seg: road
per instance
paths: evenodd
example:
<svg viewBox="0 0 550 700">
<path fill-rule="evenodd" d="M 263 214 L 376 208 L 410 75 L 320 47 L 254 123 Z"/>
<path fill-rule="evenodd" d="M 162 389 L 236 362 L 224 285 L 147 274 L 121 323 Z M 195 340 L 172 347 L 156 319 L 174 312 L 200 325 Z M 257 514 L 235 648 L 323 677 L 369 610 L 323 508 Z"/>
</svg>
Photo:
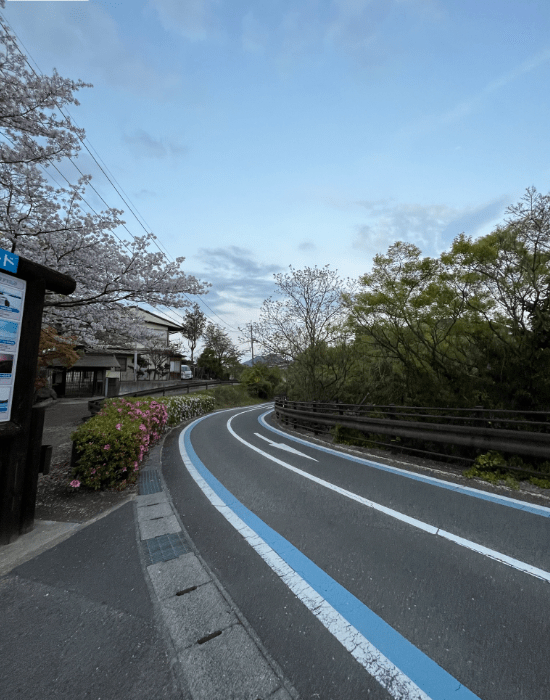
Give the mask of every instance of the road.
<svg viewBox="0 0 550 700">
<path fill-rule="evenodd" d="M 550 509 L 338 453 L 275 431 L 269 422 L 269 406 L 216 412 L 169 436 L 163 450 L 163 473 L 182 521 L 201 554 L 300 695 L 323 700 L 355 699 L 510 700 L 549 700 L 550 672 L 548 645 L 550 638 Z"/>
</svg>

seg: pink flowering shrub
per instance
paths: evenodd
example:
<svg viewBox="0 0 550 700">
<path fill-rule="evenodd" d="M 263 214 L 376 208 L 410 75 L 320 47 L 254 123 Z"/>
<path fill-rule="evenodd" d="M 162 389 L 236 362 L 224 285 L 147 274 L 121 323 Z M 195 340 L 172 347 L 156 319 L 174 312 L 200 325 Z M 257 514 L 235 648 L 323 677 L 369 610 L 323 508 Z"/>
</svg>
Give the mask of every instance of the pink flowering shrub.
<svg viewBox="0 0 550 700">
<path fill-rule="evenodd" d="M 137 480 L 140 465 L 147 452 L 161 437 L 167 426 L 175 426 L 182 422 L 202 415 L 214 409 L 214 399 L 210 395 L 161 397 L 157 400 L 151 397 L 135 398 L 119 397 L 105 401 L 102 410 L 95 416 L 77 428 L 71 437 L 75 444 L 77 453 L 77 464 L 73 471 L 71 485 L 74 489 L 81 485 L 92 489 L 117 488 L 121 490 Z"/>
<path fill-rule="evenodd" d="M 94 489 L 115 488 L 122 490 L 128 485 L 136 481 L 139 471 L 139 466 L 148 450 L 158 441 L 163 433 L 168 420 L 168 412 L 166 407 L 151 397 L 139 398 L 118 397 L 105 402 L 102 411 L 79 427 L 71 436 L 76 446 L 77 462 L 72 474 L 73 480 L 78 480 L 81 485 Z"/>
</svg>

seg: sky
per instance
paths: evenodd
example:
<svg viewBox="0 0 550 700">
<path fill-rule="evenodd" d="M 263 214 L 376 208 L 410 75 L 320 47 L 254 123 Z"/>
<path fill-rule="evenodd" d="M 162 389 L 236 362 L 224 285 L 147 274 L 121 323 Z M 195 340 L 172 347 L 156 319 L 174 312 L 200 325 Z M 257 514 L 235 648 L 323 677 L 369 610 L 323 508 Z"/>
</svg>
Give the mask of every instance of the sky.
<svg viewBox="0 0 550 700">
<path fill-rule="evenodd" d="M 490 233 L 530 185 L 546 195 L 550 190 L 550 4 L 545 0 L 171 0 L 7 0 L 3 14 L 40 71 L 94 84 L 76 94 L 81 105 L 66 109 L 86 132 L 87 142 L 122 188 L 145 228 L 155 233 L 171 259 L 185 255 L 184 271 L 212 284 L 200 308 L 238 343 L 238 327 L 257 320 L 263 300 L 275 293 L 274 274 L 326 264 L 352 280 L 371 270 L 373 258 L 398 240 L 415 243 L 426 256 L 438 256 L 462 232 L 474 238 Z M 93 176 L 92 184 L 110 206 L 126 210 L 123 217 L 134 236 L 145 232 L 85 150 L 78 159 L 79 168 Z M 87 199 L 96 210 L 106 207 L 92 192 Z M 79 173 L 67 163 L 66 175 L 76 182 Z"/>
</svg>

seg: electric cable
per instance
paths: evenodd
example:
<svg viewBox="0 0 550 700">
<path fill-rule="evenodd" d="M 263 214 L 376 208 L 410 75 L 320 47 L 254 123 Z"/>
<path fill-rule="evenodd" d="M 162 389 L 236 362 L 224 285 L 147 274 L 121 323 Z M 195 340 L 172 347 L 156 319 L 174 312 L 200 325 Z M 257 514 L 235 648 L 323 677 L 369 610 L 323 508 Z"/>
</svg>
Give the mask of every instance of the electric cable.
<svg viewBox="0 0 550 700">
<path fill-rule="evenodd" d="M 163 245 L 164 250 L 159 246 L 160 241 L 157 235 L 147 229 L 140 220 L 134 210 L 134 208 L 137 212 L 137 207 L 131 205 L 122 195 L 102 166 L 97 160 L 86 144 L 84 139 L 78 137 L 80 141 L 113 188 L 128 208 L 130 212 L 147 234 L 151 234 L 153 242 L 168 262 L 175 262 L 175 260 L 170 261 L 169 254 Z M 25 48 L 26 55 L 21 49 L 16 42 L 12 40 L 15 47 L 23 57 L 29 67 L 37 77 L 39 77 L 37 72 L 29 62 L 28 57 L 32 60 L 40 74 L 44 76 L 38 65 L 26 48 L 20 38 L 3 15 L 0 15 L 18 41 Z M 196 295 L 201 303 L 225 325 L 235 331 L 239 330 L 226 321 L 209 306 L 200 295 Z M 79 127 L 77 122 L 67 110 L 67 115 L 56 103 L 56 107 L 62 116 L 73 123 L 78 129 Z M 89 181 L 88 184 L 106 206 L 110 208 L 108 204 L 92 184 Z M 83 177 L 84 175 L 71 157 L 67 158 Z M 50 163 L 59 172 L 69 185 L 71 185 L 68 179 L 64 176 L 50 159 L 48 159 Z M 170 308 L 173 313 L 180 317 L 183 323 L 184 318 L 179 312 L 171 307 L 165 307 Z M 113 230 L 112 232 L 116 238 L 128 248 L 127 243 L 123 241 Z M 124 223 L 122 225 L 135 241 L 135 237 Z M 82 199 L 96 215 L 99 215 L 83 197 Z M 192 305 L 193 303 L 186 292 L 182 292 L 183 295 Z M 110 174 L 122 191 L 124 191 L 111 172 Z M 86 138 L 95 152 L 98 152 Z M 158 311 L 159 309 L 153 305 L 148 304 Z M 140 213 L 141 218 L 148 225 L 144 218 Z M 4 29 L 8 32 L 7 28 L 4 25 Z M 97 153 L 101 161 L 104 162 Z M 129 198 L 128 194 L 124 193 Z"/>
</svg>

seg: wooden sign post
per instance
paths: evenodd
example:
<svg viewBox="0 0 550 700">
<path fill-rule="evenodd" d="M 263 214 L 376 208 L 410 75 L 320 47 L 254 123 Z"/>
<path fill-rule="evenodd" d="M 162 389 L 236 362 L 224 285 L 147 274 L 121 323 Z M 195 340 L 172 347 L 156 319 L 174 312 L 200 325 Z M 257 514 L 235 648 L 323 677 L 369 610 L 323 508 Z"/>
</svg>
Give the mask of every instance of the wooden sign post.
<svg viewBox="0 0 550 700">
<path fill-rule="evenodd" d="M 44 416 L 44 408 L 33 407 L 34 382 L 36 377 L 41 325 L 46 290 L 65 295 L 71 294 L 77 285 L 72 278 L 0 249 L 0 544 L 8 544 L 33 528 Z"/>
</svg>

